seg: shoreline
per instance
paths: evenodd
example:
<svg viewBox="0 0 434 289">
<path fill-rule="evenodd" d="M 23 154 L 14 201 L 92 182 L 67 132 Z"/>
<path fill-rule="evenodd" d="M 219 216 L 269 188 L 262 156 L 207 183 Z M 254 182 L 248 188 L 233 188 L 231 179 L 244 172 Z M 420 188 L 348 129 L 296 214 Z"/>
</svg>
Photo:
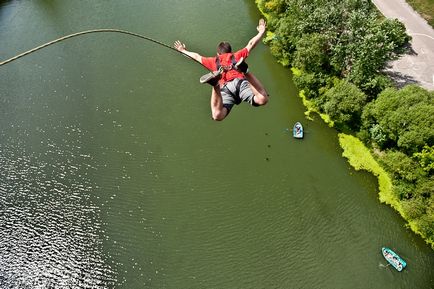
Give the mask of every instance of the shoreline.
<svg viewBox="0 0 434 289">
<path fill-rule="evenodd" d="M 434 249 L 434 242 L 430 241 L 418 228 L 414 221 L 409 220 L 406 216 L 400 202 L 394 193 L 392 181 L 389 175 L 380 165 L 375 158 L 371 149 L 366 146 L 360 139 L 352 135 L 343 133 L 338 133 L 340 147 L 343 149 L 342 156 L 347 159 L 349 163 L 356 171 L 363 170 L 370 172 L 378 179 L 378 198 L 380 203 L 384 203 L 392 207 L 404 220 L 406 224 L 414 233 L 418 235 L 429 245 Z M 331 127 L 334 127 L 334 123 L 328 115 L 319 112 L 314 103 L 308 100 L 305 96 L 303 90 L 301 90 L 298 95 L 302 100 L 302 102 L 306 109 L 305 115 L 308 120 L 313 120 L 310 113 L 315 113 L 319 115 L 322 120 Z M 255 0 L 255 4 L 262 15 L 269 21 L 269 15 L 262 10 L 259 5 L 259 0 Z M 295 68 L 291 68 L 293 75 L 299 75 L 303 72 Z M 271 32 L 267 32 L 267 38 L 273 38 L 273 33 Z M 283 65 L 282 61 L 276 58 L 278 63 Z"/>
<path fill-rule="evenodd" d="M 340 147 L 343 149 L 342 156 L 346 158 L 351 166 L 357 171 L 364 170 L 373 174 L 378 180 L 378 185 L 379 191 L 378 193 L 380 202 L 388 205 L 398 212 L 405 221 L 407 226 L 415 233 L 421 237 L 425 242 L 433 248 L 434 247 L 434 243 L 430 242 L 418 229 L 414 222 L 408 219 L 405 214 L 399 201 L 394 194 L 392 181 L 387 173 L 378 163 L 375 159 L 370 149 L 364 145 L 362 141 L 354 136 L 342 133 L 338 133 Z"/>
</svg>

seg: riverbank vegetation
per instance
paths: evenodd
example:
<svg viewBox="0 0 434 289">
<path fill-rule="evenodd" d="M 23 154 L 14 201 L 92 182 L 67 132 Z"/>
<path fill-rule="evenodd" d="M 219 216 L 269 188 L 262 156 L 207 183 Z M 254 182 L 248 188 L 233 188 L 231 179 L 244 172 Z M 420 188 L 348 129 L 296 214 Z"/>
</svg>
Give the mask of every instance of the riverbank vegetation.
<svg viewBox="0 0 434 289">
<path fill-rule="evenodd" d="M 405 26 L 398 21 L 382 18 L 370 0 L 256 0 L 257 5 L 268 19 L 269 32 L 266 41 L 272 52 L 283 65 L 292 67 L 294 81 L 310 110 L 329 117 L 329 123 L 334 124 L 337 130 L 346 133 L 340 135 L 340 141 L 348 158 L 355 167 L 373 172 L 379 178 L 380 192 L 380 200 L 393 206 L 408 222 L 410 228 L 421 236 L 434 247 L 434 93 L 413 85 L 407 86 L 401 89 L 394 88 L 391 81 L 382 71 L 390 60 L 396 59 L 406 51 L 410 38 L 405 32 Z M 356 136 L 359 142 L 345 135 Z M 364 147 L 370 149 L 363 152 Z"/>
</svg>

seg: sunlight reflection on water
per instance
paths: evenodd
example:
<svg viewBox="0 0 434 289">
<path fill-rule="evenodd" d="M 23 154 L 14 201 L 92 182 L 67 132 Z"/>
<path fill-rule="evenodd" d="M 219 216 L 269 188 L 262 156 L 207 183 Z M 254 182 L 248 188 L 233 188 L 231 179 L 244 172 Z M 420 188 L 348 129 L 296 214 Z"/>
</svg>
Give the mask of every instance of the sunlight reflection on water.
<svg viewBox="0 0 434 289">
<path fill-rule="evenodd" d="M 0 145 L 0 259 L 1 267 L 0 273 L 0 288 L 106 288 L 115 281 L 114 270 L 108 265 L 101 251 L 102 242 L 101 235 L 101 222 L 99 218 L 99 208 L 93 204 L 90 198 L 94 186 L 86 175 L 92 170 L 91 157 L 87 154 L 80 154 L 76 146 L 71 146 L 68 151 L 51 141 L 44 156 L 28 152 L 20 146 L 8 143 Z"/>
</svg>

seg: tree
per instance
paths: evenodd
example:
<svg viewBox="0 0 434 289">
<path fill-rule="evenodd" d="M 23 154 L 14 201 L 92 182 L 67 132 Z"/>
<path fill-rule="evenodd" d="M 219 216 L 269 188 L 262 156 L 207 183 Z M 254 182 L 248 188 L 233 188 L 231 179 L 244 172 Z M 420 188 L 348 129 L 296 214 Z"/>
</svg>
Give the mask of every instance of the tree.
<svg viewBox="0 0 434 289">
<path fill-rule="evenodd" d="M 431 146 L 425 145 L 421 152 L 416 152 L 413 156 L 419 163 L 422 168 L 428 173 L 430 174 L 434 173 L 434 146 Z"/>
<path fill-rule="evenodd" d="M 324 111 L 338 124 L 352 128 L 356 128 L 359 124 L 361 115 L 367 99 L 365 94 L 353 84 L 345 80 L 341 80 L 332 88 L 325 92 L 323 98 L 325 99 L 323 107 Z"/>
<path fill-rule="evenodd" d="M 419 218 L 426 213 L 426 204 L 423 199 L 419 198 L 410 198 L 412 199 L 403 200 L 401 204 L 406 216 L 409 220 L 411 220 Z"/>
<path fill-rule="evenodd" d="M 405 28 L 399 21 L 380 18 L 370 0 L 296 0 L 288 1 L 278 0 L 260 1 L 261 7 L 271 15 L 270 30 L 274 32 L 274 36 L 269 43 L 272 52 L 283 65 L 292 65 L 310 74 L 326 73 L 330 76 L 339 76 L 348 79 L 373 98 L 390 83 L 380 73 L 388 61 L 394 59 L 404 51 L 409 38 L 405 33 Z"/>
<path fill-rule="evenodd" d="M 328 62 L 326 51 L 327 51 L 327 38 L 325 35 L 317 33 L 310 34 L 306 34 L 300 39 L 296 45 L 296 52 L 295 50 L 292 66 L 307 72 L 309 73 L 322 72 L 327 72 L 329 60 Z"/>
<path fill-rule="evenodd" d="M 331 48 L 334 50 L 332 62 L 336 68 L 340 68 L 342 76 L 347 76 L 349 80 L 366 92 L 375 95 L 383 89 L 384 82 L 382 78 L 378 78 L 378 75 L 385 66 L 388 61 L 395 59 L 406 50 L 406 46 L 410 38 L 405 32 L 405 28 L 403 24 L 397 20 L 383 19 L 379 21 L 374 13 L 362 13 L 352 12 L 348 21 L 347 30 L 342 33 L 337 44 Z"/>
<path fill-rule="evenodd" d="M 394 180 L 401 180 L 410 183 L 415 183 L 425 175 L 424 171 L 420 168 L 416 162 L 405 154 L 399 151 L 390 150 L 386 153 L 380 160 L 382 164 L 385 168 L 392 176 Z"/>
<path fill-rule="evenodd" d="M 415 222 L 417 226 L 424 236 L 426 238 L 433 244 L 434 242 L 434 214 L 425 214 L 415 221 Z"/>
<path fill-rule="evenodd" d="M 362 115 L 363 128 L 368 131 L 375 126 L 385 139 L 382 143 L 377 143 L 381 148 L 396 147 L 410 155 L 421 150 L 425 145 L 434 146 L 434 93 L 413 85 L 409 85 L 400 90 L 390 88 L 381 93 L 376 100 L 372 102 L 367 106 Z M 371 139 L 376 139 L 376 135 L 372 134 Z"/>
</svg>

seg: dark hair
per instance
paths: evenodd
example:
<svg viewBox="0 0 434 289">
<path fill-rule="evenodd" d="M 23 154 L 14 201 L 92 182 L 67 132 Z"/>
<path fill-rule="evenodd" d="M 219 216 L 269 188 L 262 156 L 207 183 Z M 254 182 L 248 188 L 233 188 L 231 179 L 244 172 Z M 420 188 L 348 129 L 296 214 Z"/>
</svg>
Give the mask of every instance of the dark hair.
<svg viewBox="0 0 434 289">
<path fill-rule="evenodd" d="M 217 47 L 217 53 L 220 54 L 231 53 L 232 51 L 231 44 L 230 46 L 229 42 L 223 41 L 225 42 L 220 42 L 218 46 Z"/>
</svg>

